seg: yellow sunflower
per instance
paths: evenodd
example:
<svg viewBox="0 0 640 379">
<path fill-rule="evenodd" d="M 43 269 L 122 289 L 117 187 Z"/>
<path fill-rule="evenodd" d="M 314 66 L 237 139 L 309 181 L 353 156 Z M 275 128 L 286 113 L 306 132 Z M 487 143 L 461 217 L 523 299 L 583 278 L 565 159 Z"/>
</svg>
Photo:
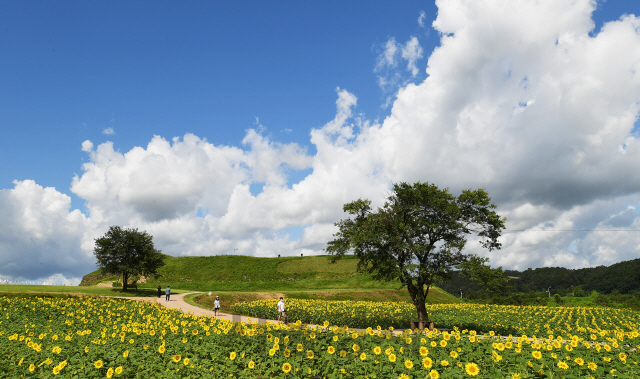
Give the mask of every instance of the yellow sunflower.
<svg viewBox="0 0 640 379">
<path fill-rule="evenodd" d="M 465 371 L 468 375 L 472 376 L 476 376 L 479 374 L 480 370 L 478 366 L 474 363 L 467 363 L 465 366 Z"/>
</svg>

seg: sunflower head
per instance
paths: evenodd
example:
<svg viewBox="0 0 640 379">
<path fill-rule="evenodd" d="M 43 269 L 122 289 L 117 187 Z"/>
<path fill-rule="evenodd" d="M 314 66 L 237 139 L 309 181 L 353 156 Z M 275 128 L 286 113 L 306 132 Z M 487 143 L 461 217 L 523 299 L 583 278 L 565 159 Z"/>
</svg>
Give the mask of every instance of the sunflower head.
<svg viewBox="0 0 640 379">
<path fill-rule="evenodd" d="M 472 376 L 476 376 L 478 375 L 480 371 L 478 366 L 474 363 L 469 363 L 465 365 L 465 371 L 468 375 Z"/>
</svg>

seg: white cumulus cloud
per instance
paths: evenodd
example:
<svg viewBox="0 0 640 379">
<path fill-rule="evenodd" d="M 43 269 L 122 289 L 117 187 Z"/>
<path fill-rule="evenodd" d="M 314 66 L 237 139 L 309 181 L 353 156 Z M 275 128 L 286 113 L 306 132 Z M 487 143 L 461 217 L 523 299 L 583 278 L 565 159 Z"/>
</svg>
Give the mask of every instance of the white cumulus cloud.
<svg viewBox="0 0 640 379">
<path fill-rule="evenodd" d="M 43 188 L 30 179 L 23 181 L 15 181 L 13 189 L 0 190 L 0 263 L 0 275 L 1 279 L 24 280 L 45 280 L 55 272 L 78 284 L 83 275 L 96 269 L 92 249 L 91 226 L 89 220 L 78 210 L 70 211 L 72 198 L 49 187 Z"/>
</svg>

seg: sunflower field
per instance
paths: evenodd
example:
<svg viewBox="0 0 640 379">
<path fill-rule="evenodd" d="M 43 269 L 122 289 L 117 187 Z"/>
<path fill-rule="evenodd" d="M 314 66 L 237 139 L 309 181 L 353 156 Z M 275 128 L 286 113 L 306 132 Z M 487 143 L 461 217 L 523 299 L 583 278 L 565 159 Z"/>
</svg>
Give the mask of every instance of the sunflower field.
<svg viewBox="0 0 640 379">
<path fill-rule="evenodd" d="M 286 325 L 268 322 L 260 325 L 256 322 L 238 323 L 207 317 L 198 317 L 149 303 L 117 299 L 83 298 L 60 299 L 43 297 L 17 298 L 0 297 L 0 377 L 73 378 L 222 378 L 432 378 L 639 378 L 638 358 L 638 318 L 611 310 L 561 309 L 536 309 L 521 313 L 521 322 L 517 317 L 493 320 L 494 324 L 517 321 L 517 325 L 540 325 L 540 335 L 498 336 L 494 332 L 482 333 L 464 328 L 424 333 L 408 330 L 398 335 L 377 325 L 358 330 L 323 322 L 318 326 L 306 325 L 300 321 Z M 492 315 L 474 316 L 474 306 L 468 306 L 469 313 L 462 307 L 456 309 L 467 322 L 485 323 Z M 375 309 L 389 313 L 390 309 Z"/>
<path fill-rule="evenodd" d="M 451 329 L 456 328 L 474 330 L 481 333 L 494 332 L 501 335 L 575 335 L 584 339 L 593 339 L 594 332 L 601 337 L 613 335 L 619 332 L 640 330 L 640 313 L 626 309 L 526 306 L 512 306 L 469 304 L 433 304 L 426 307 L 431 320 L 440 328 Z M 365 328 L 379 325 L 383 328 L 408 328 L 411 321 L 418 319 L 415 307 L 410 303 L 400 302 L 338 301 L 308 300 L 288 299 L 286 303 L 287 313 L 290 319 L 297 320 L 312 324 L 317 324 L 327 321 L 334 325 L 346 325 L 357 328 Z M 268 319 L 277 319 L 277 300 L 260 300 L 235 304 L 231 308 L 233 313 Z"/>
</svg>

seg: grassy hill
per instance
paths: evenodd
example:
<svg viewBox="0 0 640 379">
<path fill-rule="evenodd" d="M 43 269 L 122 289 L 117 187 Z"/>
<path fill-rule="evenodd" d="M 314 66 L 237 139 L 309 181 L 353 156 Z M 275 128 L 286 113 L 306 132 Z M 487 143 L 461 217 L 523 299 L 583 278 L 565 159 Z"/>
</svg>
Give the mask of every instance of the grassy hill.
<svg viewBox="0 0 640 379">
<path fill-rule="evenodd" d="M 356 273 L 358 259 L 352 256 L 346 256 L 334 263 L 330 262 L 332 256 L 266 258 L 243 256 L 220 256 L 178 257 L 166 256 L 166 265 L 159 270 L 158 275 L 148 278 L 146 283 L 138 284 L 138 288 L 154 288 L 160 285 L 164 288 L 169 284 L 173 289 L 199 291 L 234 292 L 285 292 L 287 296 L 304 297 L 304 296 L 330 298 L 359 299 L 409 301 L 408 294 L 399 282 L 384 283 L 373 280 L 369 275 Z M 114 281 L 117 277 L 106 275 L 98 270 L 85 276 L 84 285 L 94 285 L 101 281 Z M 430 295 L 433 302 L 457 302 L 456 298 L 435 289 Z M 373 295 L 371 291 L 378 291 L 378 295 Z M 369 293 L 364 296 L 363 291 Z"/>
</svg>

